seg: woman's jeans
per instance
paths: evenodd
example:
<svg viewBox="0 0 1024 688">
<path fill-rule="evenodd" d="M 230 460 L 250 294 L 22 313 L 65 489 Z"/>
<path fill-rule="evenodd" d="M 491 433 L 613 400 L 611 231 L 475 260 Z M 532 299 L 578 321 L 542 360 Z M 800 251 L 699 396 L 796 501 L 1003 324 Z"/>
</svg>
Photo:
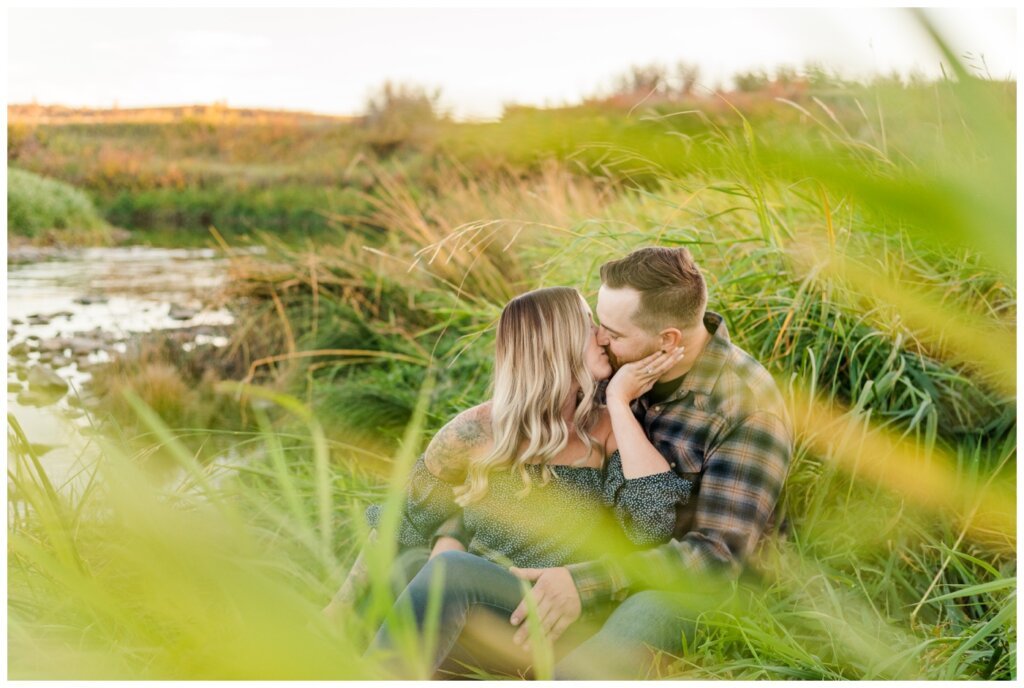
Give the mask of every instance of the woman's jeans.
<svg viewBox="0 0 1024 688">
<path fill-rule="evenodd" d="M 412 580 L 428 561 L 431 550 L 425 547 L 413 547 L 400 552 L 393 562 L 389 584 L 393 595 L 400 595 Z M 361 615 L 365 615 L 370 610 L 371 600 L 368 588 L 364 588 L 355 601 L 355 610 Z"/>
<path fill-rule="evenodd" d="M 432 579 L 444 575 L 434 604 L 438 614 L 436 645 L 427 668 L 433 676 L 456 646 L 466 662 L 480 666 L 523 671 L 530 663 L 531 656 L 519 650 L 511 640 L 516 629 L 508 620 L 523 598 L 523 583 L 505 568 L 476 555 L 453 551 L 443 553 L 428 562 L 413 579 L 396 601 L 396 610 L 410 609 L 420 638 L 426 626 Z M 700 600 L 684 594 L 646 591 L 630 596 L 612 612 L 597 633 L 577 646 L 555 665 L 554 677 L 576 679 L 640 678 L 649 670 L 653 649 L 680 655 L 684 642 L 691 643 Z M 556 654 L 593 633 L 585 621 L 577 621 L 555 649 Z M 371 650 L 394 649 L 397 643 L 390 626 L 386 621 L 374 640 Z M 415 672 L 411 667 L 402 667 L 406 676 Z M 467 624 L 471 624 L 474 630 L 468 634 Z"/>
<path fill-rule="evenodd" d="M 485 645 L 496 645 L 492 649 L 500 653 L 506 648 L 510 654 L 521 655 L 510 639 L 516 628 L 511 625 L 509 618 L 523 598 L 523 584 L 507 569 L 476 555 L 458 551 L 447 551 L 430 560 L 412 580 L 396 601 L 395 611 L 411 610 L 419 638 L 426 629 L 432 582 L 440 576 L 444 578 L 439 589 L 439 597 L 433 604 L 439 609 L 436 643 L 429 668 L 431 674 L 435 673 L 450 653 L 472 617 L 477 628 L 491 638 L 482 638 Z M 390 623 L 386 621 L 380 629 L 370 650 L 383 650 L 394 649 L 398 643 Z M 406 674 L 412 669 L 404 667 Z"/>
</svg>

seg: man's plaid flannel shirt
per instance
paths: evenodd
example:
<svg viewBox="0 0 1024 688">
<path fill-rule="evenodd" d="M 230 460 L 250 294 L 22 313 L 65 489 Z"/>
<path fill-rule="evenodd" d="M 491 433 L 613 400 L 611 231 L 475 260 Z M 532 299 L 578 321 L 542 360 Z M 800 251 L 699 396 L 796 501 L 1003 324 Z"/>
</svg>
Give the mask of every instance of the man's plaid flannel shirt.
<svg viewBox="0 0 1024 688">
<path fill-rule="evenodd" d="M 633 402 L 633 410 L 652 442 L 678 474 L 693 481 L 694 489 L 689 504 L 678 507 L 674 540 L 657 548 L 628 555 L 632 563 L 607 558 L 567 566 L 578 588 L 585 613 L 601 602 L 625 599 L 635 585 L 627 571 L 637 564 L 661 572 L 677 566 L 689 574 L 726 570 L 737 571 L 769 525 L 784 482 L 792 450 L 791 434 L 782 397 L 771 375 L 747 353 L 732 344 L 722 316 L 708 311 L 703 324 L 713 336 L 691 369 L 684 377 L 679 387 L 667 400 L 652 404 L 646 394 Z"/>
</svg>

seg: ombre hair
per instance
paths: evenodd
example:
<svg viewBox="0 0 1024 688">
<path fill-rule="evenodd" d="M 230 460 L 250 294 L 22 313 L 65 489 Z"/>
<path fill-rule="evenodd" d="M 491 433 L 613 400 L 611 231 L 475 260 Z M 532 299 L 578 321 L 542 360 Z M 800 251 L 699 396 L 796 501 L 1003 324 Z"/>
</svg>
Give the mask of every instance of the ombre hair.
<svg viewBox="0 0 1024 688">
<path fill-rule="evenodd" d="M 596 384 L 586 361 L 586 353 L 592 333 L 587 304 L 578 290 L 567 287 L 551 287 L 528 292 L 514 298 L 503 309 L 497 328 L 491 419 L 494 443 L 491 452 L 469 466 L 466 484 L 455 489 L 457 503 L 463 506 L 476 502 L 486 494 L 490 472 L 501 469 L 518 470 L 524 484 L 523 497 L 530 490 L 531 478 L 525 466 L 529 463 L 540 463 L 542 484 L 546 484 L 552 475 L 548 462 L 566 447 L 573 434 L 583 439 L 587 450 L 582 460 L 588 459 L 597 441 L 590 434 L 599 416 L 595 400 Z M 574 391 L 578 396 L 571 427 L 563 417 L 562 410 Z"/>
</svg>

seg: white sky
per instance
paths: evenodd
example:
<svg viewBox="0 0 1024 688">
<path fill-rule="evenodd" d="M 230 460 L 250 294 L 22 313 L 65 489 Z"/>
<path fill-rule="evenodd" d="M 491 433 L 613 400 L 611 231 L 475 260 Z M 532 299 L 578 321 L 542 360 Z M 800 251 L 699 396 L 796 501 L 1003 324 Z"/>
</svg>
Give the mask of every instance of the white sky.
<svg viewBox="0 0 1024 688">
<path fill-rule="evenodd" d="M 851 77 L 889 71 L 939 73 L 940 56 L 910 15 L 896 8 L 829 9 L 563 8 L 554 9 L 384 8 L 258 9 L 254 8 L 8 9 L 8 102 L 100 107 L 128 107 L 225 101 L 233 107 L 266 107 L 351 115 L 361 111 L 368 93 L 386 79 L 442 87 L 443 103 L 459 117 L 497 117 L 504 102 L 544 105 L 572 102 L 603 87 L 632 64 L 690 62 L 700 64 L 703 86 L 724 85 L 736 71 L 786 64 L 800 66 L 814 60 Z M 984 57 L 992 77 L 1016 77 L 1016 12 L 1011 9 L 947 9 L 932 10 L 933 16 L 958 53 Z"/>
</svg>

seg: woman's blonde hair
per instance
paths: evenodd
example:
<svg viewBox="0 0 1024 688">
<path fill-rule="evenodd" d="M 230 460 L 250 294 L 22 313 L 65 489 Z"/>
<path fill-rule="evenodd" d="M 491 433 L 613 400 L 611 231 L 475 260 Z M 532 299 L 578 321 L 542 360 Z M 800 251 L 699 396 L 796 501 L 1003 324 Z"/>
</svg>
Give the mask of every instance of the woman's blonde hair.
<svg viewBox="0 0 1024 688">
<path fill-rule="evenodd" d="M 590 433 L 599 416 L 595 398 L 596 384 L 586 362 L 586 352 L 592 332 L 588 306 L 578 290 L 567 287 L 551 287 L 528 292 L 511 300 L 503 310 L 497 328 L 491 416 L 494 442 L 492 451 L 480 460 L 471 462 L 465 485 L 456 488 L 456 501 L 463 506 L 476 502 L 486 494 L 490 472 L 500 469 L 517 469 L 524 483 L 523 496 L 530 490 L 531 482 L 526 464 L 540 463 L 542 485 L 552 478 L 548 462 L 566 447 L 573 433 L 584 441 L 587 449 L 583 460 L 589 457 L 596 442 Z M 571 428 L 562 415 L 562 409 L 576 390 L 579 395 Z"/>
</svg>

